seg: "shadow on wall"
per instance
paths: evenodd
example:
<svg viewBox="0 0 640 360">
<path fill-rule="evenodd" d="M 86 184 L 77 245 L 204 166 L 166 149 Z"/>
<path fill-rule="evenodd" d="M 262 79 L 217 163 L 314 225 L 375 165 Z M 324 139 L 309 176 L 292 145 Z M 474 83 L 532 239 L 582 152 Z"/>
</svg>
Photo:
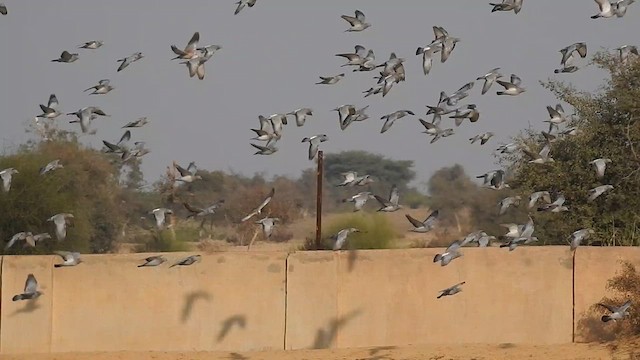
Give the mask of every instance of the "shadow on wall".
<svg viewBox="0 0 640 360">
<path fill-rule="evenodd" d="M 246 325 L 246 315 L 238 315 L 231 316 L 222 322 L 222 327 L 217 337 L 217 342 L 220 343 L 227 336 L 234 326 L 237 326 L 238 328 L 245 329 Z"/>
<path fill-rule="evenodd" d="M 41 306 L 40 307 L 38 300 L 40 299 L 34 299 L 32 300 L 26 300 L 24 306 L 21 307 L 15 310 L 11 315 L 12 316 L 13 316 L 24 313 L 30 313 L 40 308 Z"/>
<path fill-rule="evenodd" d="M 355 266 L 356 261 L 358 256 L 358 251 L 356 250 L 352 250 L 348 252 L 347 264 L 348 272 L 352 272 Z"/>
<path fill-rule="evenodd" d="M 185 302 L 182 310 L 181 319 L 181 323 L 186 323 L 189 319 L 196 302 L 199 300 L 203 300 L 209 302 L 213 299 L 212 295 L 205 291 L 194 291 L 188 293 L 184 296 Z"/>
<path fill-rule="evenodd" d="M 325 349 L 330 348 L 332 344 L 335 340 L 337 336 L 339 329 L 345 326 L 347 322 L 351 320 L 361 314 L 362 310 L 355 310 L 348 314 L 342 317 L 343 318 L 338 317 L 330 321 L 326 328 L 318 329 L 314 342 L 311 348 L 314 349 Z"/>
</svg>

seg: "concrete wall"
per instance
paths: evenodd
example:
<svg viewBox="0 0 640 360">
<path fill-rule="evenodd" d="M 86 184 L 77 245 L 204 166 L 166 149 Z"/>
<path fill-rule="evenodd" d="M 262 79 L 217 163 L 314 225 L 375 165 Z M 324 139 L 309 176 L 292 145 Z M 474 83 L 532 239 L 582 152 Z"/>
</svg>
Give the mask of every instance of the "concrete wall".
<svg viewBox="0 0 640 360">
<path fill-rule="evenodd" d="M 464 256 L 443 267 L 432 262 L 436 253 L 443 249 L 386 250 L 351 253 L 296 253 L 289 256 L 287 290 L 287 349 L 312 348 L 407 345 L 412 344 L 481 343 L 566 343 L 572 341 L 572 255 L 563 247 L 532 247 L 511 252 L 496 248 L 482 249 L 474 248 L 464 249 Z M 465 280 L 462 294 L 437 299 L 438 291 Z"/>
<path fill-rule="evenodd" d="M 384 250 L 341 252 L 253 253 L 222 253 L 202 256 L 202 262 L 189 267 L 168 267 L 177 259 L 187 254 L 164 254 L 170 261 L 158 267 L 137 268 L 147 254 L 84 256 L 85 262 L 76 267 L 53 268 L 59 260 L 52 256 L 6 256 L 2 258 L 0 295 L 0 353 L 33 353 L 44 352 L 148 350 L 167 351 L 238 351 L 270 349 L 328 348 L 459 343 L 530 343 L 543 344 L 571 342 L 575 331 L 577 340 L 583 339 L 577 325 L 582 312 L 605 295 L 606 281 L 620 269 L 617 259 L 628 259 L 640 265 L 640 249 L 622 248 L 579 248 L 574 259 L 567 247 L 521 247 L 516 250 L 465 248 L 463 257 L 444 267 L 433 263 L 433 256 L 442 249 Z M 28 273 L 35 275 L 44 294 L 39 300 L 13 302 L 11 298 L 22 291 Z M 465 280 L 462 293 L 436 300 L 439 290 Z"/>
<path fill-rule="evenodd" d="M 622 270 L 621 261 L 629 261 L 640 271 L 640 248 L 634 247 L 579 247 L 575 255 L 575 278 L 574 282 L 575 290 L 575 342 L 606 340 L 615 337 L 614 328 L 610 324 L 603 326 L 598 317 L 589 311 L 590 307 L 605 297 L 614 297 L 616 296 L 606 289 L 608 280 L 615 276 L 618 272 Z"/>
</svg>

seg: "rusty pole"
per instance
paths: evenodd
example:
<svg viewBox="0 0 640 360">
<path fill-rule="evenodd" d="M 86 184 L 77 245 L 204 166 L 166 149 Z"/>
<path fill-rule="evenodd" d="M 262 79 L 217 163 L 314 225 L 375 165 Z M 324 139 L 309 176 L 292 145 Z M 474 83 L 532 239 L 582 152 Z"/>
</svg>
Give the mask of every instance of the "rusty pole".
<svg viewBox="0 0 640 360">
<path fill-rule="evenodd" d="M 315 246 L 316 250 L 321 248 L 321 236 L 322 214 L 322 205 L 323 173 L 323 152 L 321 149 L 317 154 L 317 172 L 316 183 L 317 187 L 316 192 L 316 233 Z"/>
</svg>

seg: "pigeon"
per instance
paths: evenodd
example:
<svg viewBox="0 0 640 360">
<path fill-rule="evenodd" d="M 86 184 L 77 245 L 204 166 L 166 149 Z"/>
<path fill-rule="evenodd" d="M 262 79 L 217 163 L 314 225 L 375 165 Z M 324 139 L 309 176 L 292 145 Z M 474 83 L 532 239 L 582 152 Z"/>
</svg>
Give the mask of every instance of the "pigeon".
<svg viewBox="0 0 640 360">
<path fill-rule="evenodd" d="M 333 250 L 336 251 L 341 250 L 344 245 L 346 241 L 348 236 L 352 233 L 357 232 L 361 232 L 359 229 L 355 228 L 348 228 L 340 230 L 334 237 L 335 239 L 334 247 L 333 245 Z"/>
<path fill-rule="evenodd" d="M 366 54 L 362 59 L 362 63 L 356 68 L 351 71 L 356 72 L 361 72 L 372 71 L 378 67 L 375 63 L 375 52 L 371 49 L 369 49 Z M 352 64 L 346 63 L 348 64 L 343 64 L 342 66 L 350 65 Z M 345 55 L 347 54 L 338 54 L 338 56 Z M 352 61 L 356 61 L 358 60 L 354 60 Z"/>
<path fill-rule="evenodd" d="M 438 104 L 445 103 L 449 106 L 456 106 L 459 101 L 469 96 L 469 92 L 474 86 L 475 82 L 469 82 L 460 88 L 450 95 L 448 95 L 444 92 L 440 92 L 440 100 Z"/>
<path fill-rule="evenodd" d="M 145 125 L 149 122 L 147 117 L 141 117 L 136 120 L 132 121 L 128 123 L 124 126 L 121 128 L 136 128 L 141 127 Z"/>
<path fill-rule="evenodd" d="M 56 227 L 56 236 L 59 241 L 64 240 L 66 237 L 67 229 L 66 231 L 68 219 L 74 219 L 74 215 L 69 213 L 59 213 L 52 216 L 46 221 L 53 222 Z"/>
<path fill-rule="evenodd" d="M 200 180 L 203 178 L 199 175 L 196 175 L 197 171 L 197 166 L 196 168 L 195 162 L 191 162 L 186 169 L 176 164 L 175 166 L 176 170 L 180 173 L 180 177 L 176 177 L 175 181 L 179 181 L 187 183 L 191 183 L 196 180 Z"/>
<path fill-rule="evenodd" d="M 345 177 L 344 181 L 341 183 L 336 186 L 346 186 L 348 185 L 352 186 L 356 185 L 354 183 L 358 177 L 356 172 L 352 171 L 348 171 L 350 172 L 345 172 L 340 174 Z"/>
<path fill-rule="evenodd" d="M 507 144 L 501 145 L 495 150 L 498 151 L 502 154 L 512 154 L 514 153 L 520 148 L 518 144 L 514 143 L 511 143 Z"/>
<path fill-rule="evenodd" d="M 439 214 L 439 210 L 437 209 L 431 213 L 424 221 L 420 221 L 414 218 L 407 214 L 404 215 L 413 226 L 415 228 L 408 230 L 412 232 L 425 233 L 431 231 L 435 225 L 438 220 Z"/>
<path fill-rule="evenodd" d="M 92 89 L 95 90 L 89 95 L 98 94 L 106 94 L 115 88 L 110 84 L 110 80 L 108 79 L 102 79 L 104 80 L 100 80 L 98 84 L 91 87 L 85 90 L 84 91 L 84 92 L 88 91 Z"/>
<path fill-rule="evenodd" d="M 177 56 L 172 59 L 173 60 L 180 59 L 184 59 L 189 60 L 199 55 L 196 51 L 198 43 L 200 37 L 199 32 L 195 32 L 192 36 L 185 48 L 183 50 L 179 49 L 176 45 L 170 45 L 171 49 Z"/>
<path fill-rule="evenodd" d="M 601 319 L 602 322 L 607 322 L 612 320 L 615 321 L 619 320 L 624 319 L 625 316 L 629 316 L 628 309 L 631 304 L 631 300 L 629 300 L 619 307 L 616 307 L 609 305 L 598 303 L 598 305 L 603 307 L 610 311 L 612 314 L 602 316 Z"/>
<path fill-rule="evenodd" d="M 315 84 L 326 84 L 330 85 L 335 84 L 341 80 L 345 75 L 344 73 L 340 73 L 340 74 L 333 76 L 320 76 L 321 81 L 320 81 Z"/>
<path fill-rule="evenodd" d="M 341 18 L 347 21 L 351 26 L 349 29 L 345 30 L 345 32 L 359 32 L 364 30 L 372 26 L 368 23 L 366 21 L 364 13 L 359 10 L 355 10 L 355 17 L 348 16 L 346 15 L 342 15 Z"/>
<path fill-rule="evenodd" d="M 6 5 L 4 3 L 0 3 L 0 14 L 3 15 L 7 15 L 8 13 L 8 11 Z"/>
<path fill-rule="evenodd" d="M 313 160 L 316 156 L 318 151 L 319 144 L 328 140 L 328 139 L 327 135 L 323 134 L 319 134 L 321 135 L 316 135 L 309 137 L 307 137 L 303 138 L 301 142 L 309 142 L 308 158 L 309 160 Z"/>
<path fill-rule="evenodd" d="M 620 62 L 624 64 L 625 63 L 626 63 L 631 55 L 639 56 L 639 54 L 637 46 L 629 45 L 624 45 L 620 47 L 615 49 L 618 53 L 618 57 Z"/>
<path fill-rule="evenodd" d="M 600 158 L 590 161 L 590 163 L 594 166 L 596 173 L 597 177 L 600 179 L 604 177 L 606 167 L 608 163 L 611 163 L 611 159 L 605 158 Z"/>
<path fill-rule="evenodd" d="M 123 70 L 131 64 L 136 61 L 140 60 L 145 57 L 144 56 L 141 52 L 137 52 L 125 58 L 118 59 L 117 62 L 121 62 L 117 70 L 117 72 L 119 72 Z"/>
<path fill-rule="evenodd" d="M 278 222 L 281 220 L 278 218 L 272 218 L 268 216 L 260 220 L 256 221 L 256 224 L 260 224 L 262 227 L 263 235 L 264 233 L 264 238 L 267 239 L 271 237 L 276 222 Z"/>
<path fill-rule="evenodd" d="M 275 188 L 272 188 L 268 195 L 266 196 L 260 205 L 253 210 L 247 215 L 243 218 L 242 217 L 241 222 L 247 221 L 251 218 L 256 215 L 260 215 L 262 214 L 262 210 L 270 203 L 275 193 Z"/>
<path fill-rule="evenodd" d="M 50 61 L 52 62 L 69 63 L 75 62 L 80 56 L 76 53 L 69 53 L 67 50 L 63 51 L 58 59 L 54 59 Z"/>
<path fill-rule="evenodd" d="M 422 133 L 426 133 L 433 136 L 431 142 L 429 143 L 433 143 L 442 138 L 450 136 L 454 133 L 453 129 L 442 129 L 437 125 L 427 122 L 423 119 L 419 119 L 420 123 L 427 129 Z"/>
<path fill-rule="evenodd" d="M 529 221 L 525 224 L 520 226 L 515 224 L 501 224 L 501 226 L 508 226 L 510 231 L 505 236 L 511 238 L 508 242 L 500 245 L 500 248 L 507 247 L 509 248 L 509 251 L 513 251 L 518 245 L 523 244 L 528 244 L 532 242 L 537 242 L 538 240 L 536 237 L 532 236 L 535 229 L 533 220 L 529 215 Z"/>
<path fill-rule="evenodd" d="M 173 212 L 171 209 L 163 208 L 157 208 L 150 211 L 149 214 L 152 214 L 154 217 L 156 222 L 156 226 L 158 230 L 162 230 L 165 226 L 166 222 L 166 215 L 169 214 L 173 214 Z"/>
<path fill-rule="evenodd" d="M 519 206 L 519 204 L 521 200 L 521 196 L 515 196 L 511 197 L 508 197 L 503 199 L 498 203 L 499 209 L 499 215 L 504 215 L 510 206 Z"/>
<path fill-rule="evenodd" d="M 354 204 L 354 212 L 360 211 L 369 199 L 375 198 L 373 194 L 370 192 L 361 192 L 355 195 L 354 195 L 347 199 L 343 199 L 343 202 L 353 202 Z"/>
<path fill-rule="evenodd" d="M 39 174 L 44 176 L 47 172 L 48 173 L 57 169 L 63 168 L 65 167 L 61 164 L 59 159 L 57 159 L 50 162 L 40 169 Z"/>
<path fill-rule="evenodd" d="M 580 245 L 582 241 L 587 240 L 591 235 L 595 233 L 593 229 L 584 228 L 573 232 L 570 237 L 571 239 L 570 244 L 570 248 L 572 251 L 576 249 Z"/>
<path fill-rule="evenodd" d="M 434 263 L 439 261 L 441 264 L 441 266 L 445 266 L 449 264 L 453 260 L 457 258 L 462 256 L 462 253 L 458 252 L 461 246 L 461 242 L 458 240 L 456 240 L 447 247 L 445 251 L 441 254 L 436 254 L 433 260 Z"/>
<path fill-rule="evenodd" d="M 480 114 L 475 104 L 470 104 L 463 108 L 456 109 L 454 115 L 450 116 L 450 118 L 455 119 L 456 126 L 460 126 L 465 119 L 469 119 L 470 122 L 474 123 L 478 121 Z"/>
<path fill-rule="evenodd" d="M 360 66 L 364 64 L 365 60 L 365 52 L 366 50 L 364 46 L 360 45 L 355 45 L 354 49 L 355 49 L 353 53 L 343 53 L 337 54 L 334 56 L 346 58 L 349 61 L 345 64 L 341 65 L 341 67 L 348 66 Z"/>
<path fill-rule="evenodd" d="M 187 219 L 194 217 L 201 217 L 215 214 L 215 211 L 224 205 L 225 201 L 226 200 L 222 199 L 205 208 L 197 208 L 185 202 L 183 204 L 186 210 L 191 214 L 187 215 Z"/>
<path fill-rule="evenodd" d="M 532 159 L 528 163 L 543 164 L 556 161 L 550 156 L 550 144 L 546 143 L 543 147 L 538 154 L 535 153 L 527 149 L 523 149 L 521 150 Z"/>
<path fill-rule="evenodd" d="M 399 210 L 403 206 L 398 204 L 399 198 L 399 194 L 398 187 L 393 183 L 389 196 L 389 200 L 385 199 L 378 195 L 374 195 L 375 199 L 380 203 L 382 207 L 377 211 L 386 212 L 393 212 Z"/>
<path fill-rule="evenodd" d="M 430 44 L 424 47 L 418 47 L 416 51 L 416 55 L 421 55 L 423 56 L 422 60 L 422 64 L 423 72 L 425 76 L 429 74 L 433 65 L 433 55 L 441 51 L 443 47 L 442 46 L 442 41 L 436 39 Z"/>
<path fill-rule="evenodd" d="M 530 193 L 529 199 L 528 208 L 531 209 L 535 206 L 539 199 L 543 199 L 547 204 L 551 203 L 551 199 L 549 191 L 538 191 L 531 194 Z"/>
<path fill-rule="evenodd" d="M 145 263 L 138 265 L 138 267 L 151 267 L 160 265 L 168 260 L 164 257 L 165 256 L 160 255 L 156 256 L 151 256 L 144 259 Z"/>
<path fill-rule="evenodd" d="M 296 125 L 299 127 L 303 126 L 305 122 L 307 117 L 313 115 L 312 109 L 308 108 L 301 108 L 291 112 L 286 114 L 286 115 L 290 115 L 295 116 L 296 121 Z"/>
<path fill-rule="evenodd" d="M 278 148 L 273 145 L 275 144 L 270 144 L 266 146 L 259 145 L 251 143 L 250 144 L 250 145 L 259 150 L 253 154 L 256 155 L 271 155 L 278 151 Z"/>
<path fill-rule="evenodd" d="M 236 15 L 240 13 L 240 11 L 244 9 L 245 7 L 246 6 L 250 8 L 254 6 L 255 5 L 257 0 L 241 0 L 236 3 L 237 5 L 237 7 L 235 11 L 234 10 L 234 15 Z"/>
<path fill-rule="evenodd" d="M 43 112 L 43 114 L 37 116 L 37 118 L 42 118 L 53 119 L 62 114 L 57 109 L 59 103 L 57 98 L 55 94 L 51 94 L 49 98 L 47 106 L 41 104 L 39 105 L 41 109 Z"/>
<path fill-rule="evenodd" d="M 499 72 L 500 68 L 500 67 L 490 70 L 489 72 L 482 76 L 477 78 L 476 80 L 484 80 L 484 82 L 481 93 L 482 95 L 486 94 L 491 87 L 495 81 L 504 76 Z"/>
<path fill-rule="evenodd" d="M 578 53 L 581 58 L 585 58 L 587 55 L 587 46 L 585 42 L 579 42 L 570 45 L 564 48 L 559 51 L 562 55 L 561 65 L 565 65 L 569 59 L 574 53 Z"/>
<path fill-rule="evenodd" d="M 15 234 L 14 234 L 12 238 L 10 239 L 5 247 L 5 251 L 6 250 L 10 248 L 16 243 L 19 241 L 23 241 L 33 247 L 35 247 L 35 241 L 33 238 L 33 234 L 30 232 L 20 232 Z"/>
<path fill-rule="evenodd" d="M 201 261 L 201 255 L 191 255 L 179 260 L 170 266 L 170 268 L 171 268 L 175 266 L 188 266 L 193 264 L 196 262 Z"/>
<path fill-rule="evenodd" d="M 9 191 L 11 187 L 12 178 L 14 174 L 19 174 L 19 171 L 14 168 L 8 168 L 1 171 L 0 172 L 0 178 L 2 179 L 3 187 L 4 188 L 2 188 L 4 192 L 9 192 Z"/>
<path fill-rule="evenodd" d="M 78 46 L 78 48 L 89 49 L 97 49 L 104 45 L 104 42 L 100 40 L 94 40 L 86 42 L 82 45 Z"/>
<path fill-rule="evenodd" d="M 616 8 L 616 16 L 620 18 L 621 17 L 623 17 L 626 13 L 628 6 L 635 2 L 635 0 L 619 0 L 614 4 Z"/>
<path fill-rule="evenodd" d="M 468 140 L 473 144 L 477 141 L 480 140 L 480 145 L 484 145 L 490 138 L 494 136 L 494 133 L 492 132 L 487 132 L 480 134 L 473 137 Z"/>
<path fill-rule="evenodd" d="M 494 236 L 490 236 L 483 232 L 482 232 L 480 236 L 477 240 L 478 246 L 481 247 L 487 247 L 489 246 L 491 241 L 496 239 L 496 237 Z"/>
<path fill-rule="evenodd" d="M 381 120 L 385 120 L 385 122 L 380 132 L 380 133 L 384 133 L 385 132 L 392 126 L 395 121 L 408 115 L 415 115 L 415 113 L 409 110 L 397 110 L 392 113 L 385 115 L 381 117 Z"/>
<path fill-rule="evenodd" d="M 591 202 L 606 192 L 612 190 L 614 187 L 611 185 L 601 185 L 589 190 L 589 194 L 588 201 Z"/>
<path fill-rule="evenodd" d="M 500 245 L 500 248 L 507 247 L 508 247 L 510 252 L 516 249 L 518 245 L 524 244 L 528 244 L 532 242 L 537 242 L 539 238 L 532 236 L 528 237 L 524 237 L 514 238 L 510 240 L 506 243 Z"/>
<path fill-rule="evenodd" d="M 341 129 L 343 129 L 347 127 L 343 124 L 347 124 L 351 123 L 352 119 L 352 118 L 356 116 L 356 110 L 354 105 L 349 104 L 345 104 L 338 107 L 332 110 L 338 112 L 338 116 L 339 122 Z"/>
<path fill-rule="evenodd" d="M 554 107 L 548 106 L 546 107 L 549 114 L 550 118 L 549 120 L 544 120 L 544 122 L 548 122 L 550 126 L 549 127 L 549 132 L 551 132 L 554 127 L 558 128 L 558 125 L 566 121 L 567 119 L 565 116 L 564 110 L 560 103 Z"/>
<path fill-rule="evenodd" d="M 364 94 L 365 92 L 365 98 L 372 95 L 378 94 L 382 92 L 384 88 L 384 85 L 377 85 L 379 86 L 369 88 L 368 90 L 363 91 Z"/>
<path fill-rule="evenodd" d="M 502 11 L 514 11 L 515 14 L 518 14 L 521 10 L 523 4 L 523 0 L 503 0 L 502 3 L 490 3 L 493 7 L 491 12 Z"/>
<path fill-rule="evenodd" d="M 189 76 L 192 78 L 197 75 L 199 80 L 203 80 L 205 78 L 205 74 L 206 70 L 204 65 L 213 55 L 218 50 L 222 49 L 222 47 L 218 45 L 210 45 L 203 48 L 197 48 L 192 58 L 187 61 L 180 63 L 186 65 L 189 72 Z"/>
<path fill-rule="evenodd" d="M 438 296 L 437 298 L 439 299 L 444 296 L 451 296 L 456 294 L 462 291 L 461 286 L 465 284 L 467 282 L 463 281 L 446 289 L 439 291 L 441 292 Z"/>
<path fill-rule="evenodd" d="M 63 260 L 63 262 L 58 264 L 54 264 L 54 267 L 75 266 L 81 263 L 82 259 L 80 257 L 80 253 L 78 252 L 60 251 L 55 251 L 54 253 L 60 256 Z"/>
<path fill-rule="evenodd" d="M 33 274 L 28 274 L 25 284 L 24 290 L 22 294 L 15 295 L 12 299 L 13 301 L 28 300 L 36 299 L 44 293 L 38 290 L 38 282 Z"/>
<path fill-rule="evenodd" d="M 599 12 L 591 17 L 591 19 L 606 18 L 610 18 L 614 16 L 619 17 L 617 18 L 623 17 L 626 13 L 627 7 L 632 4 L 636 0 L 619 0 L 612 4 L 609 0 L 595 0 L 599 8 Z"/>
<path fill-rule="evenodd" d="M 505 183 L 505 174 L 504 170 L 496 170 L 486 173 L 482 175 L 476 176 L 476 178 L 484 178 L 483 185 L 489 188 L 496 190 L 501 190 L 505 188 L 509 188 L 511 186 Z"/>
<path fill-rule="evenodd" d="M 510 82 L 499 80 L 495 81 L 506 89 L 503 91 L 498 91 L 496 95 L 504 95 L 515 96 L 520 94 L 526 91 L 526 89 L 520 86 L 522 80 L 516 75 L 511 73 Z"/>
<path fill-rule="evenodd" d="M 565 200 L 566 200 L 564 195 L 560 194 L 559 194 L 554 201 L 554 202 L 547 204 L 543 205 L 537 209 L 539 210 L 537 211 L 543 211 L 557 213 L 557 212 L 568 211 L 568 207 L 564 206 Z"/>
</svg>

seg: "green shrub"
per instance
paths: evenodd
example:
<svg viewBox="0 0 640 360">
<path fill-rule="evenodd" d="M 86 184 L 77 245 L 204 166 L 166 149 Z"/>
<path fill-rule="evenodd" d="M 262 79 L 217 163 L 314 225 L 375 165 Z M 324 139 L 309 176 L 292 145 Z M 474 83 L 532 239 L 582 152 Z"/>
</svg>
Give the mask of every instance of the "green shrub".
<svg viewBox="0 0 640 360">
<path fill-rule="evenodd" d="M 349 235 L 343 249 L 384 249 L 392 247 L 392 239 L 396 236 L 393 227 L 384 214 L 380 213 L 369 213 L 364 212 L 345 215 L 339 219 L 327 224 L 323 226 L 322 237 L 322 243 L 319 248 L 315 244 L 315 239 L 308 239 L 304 247 L 306 250 L 323 249 L 333 249 L 334 240 L 330 238 L 337 234 L 340 230 L 353 227 L 358 229 L 362 232 L 354 233 Z"/>
</svg>

